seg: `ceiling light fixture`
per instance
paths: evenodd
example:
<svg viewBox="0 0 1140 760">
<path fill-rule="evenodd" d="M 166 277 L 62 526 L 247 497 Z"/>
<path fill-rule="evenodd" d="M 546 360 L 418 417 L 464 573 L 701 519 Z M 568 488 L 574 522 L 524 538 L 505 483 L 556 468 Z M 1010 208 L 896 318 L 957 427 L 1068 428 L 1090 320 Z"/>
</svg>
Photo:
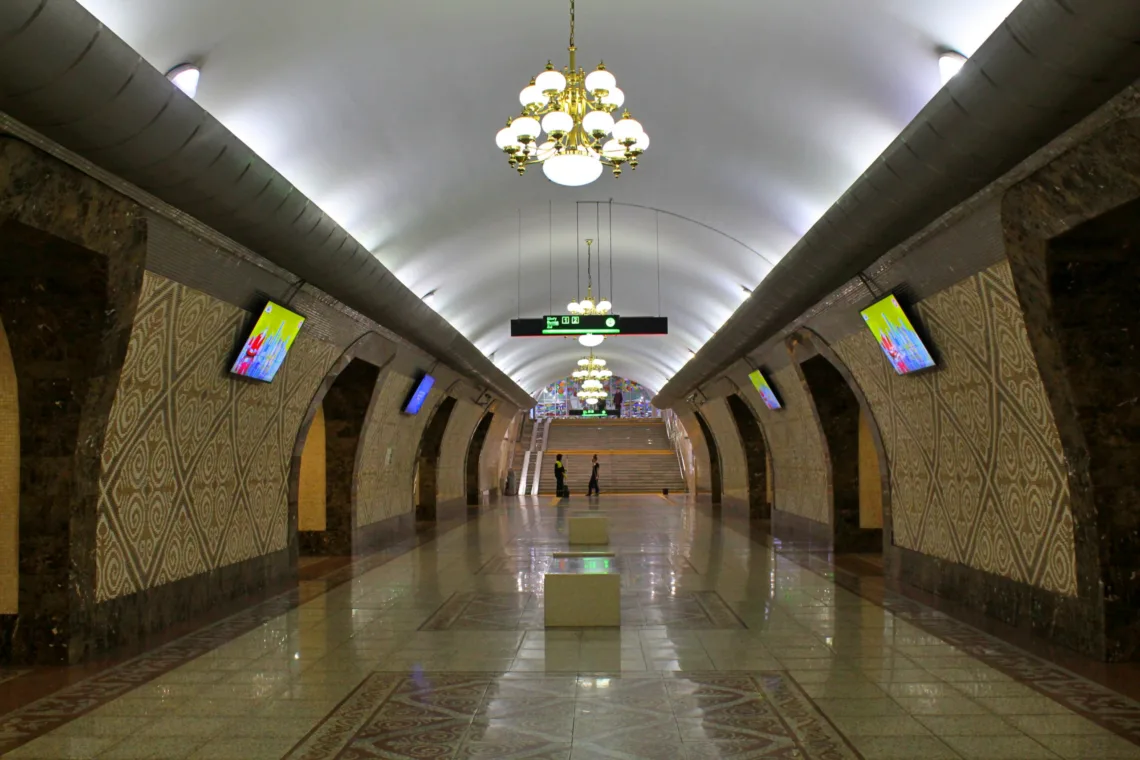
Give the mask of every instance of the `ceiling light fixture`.
<svg viewBox="0 0 1140 760">
<path fill-rule="evenodd" d="M 199 67 L 193 64 L 185 63 L 177 66 L 170 70 L 166 75 L 169 80 L 179 89 L 192 99 L 195 98 L 199 83 L 201 73 Z"/>
<path fill-rule="evenodd" d="M 589 357 L 581 359 L 577 362 L 578 369 L 572 373 L 572 378 L 579 380 L 580 389 L 576 395 L 578 399 L 591 406 L 597 405 L 607 395 L 603 388 L 602 380 L 610 378 L 614 374 L 606 366 L 606 360 L 594 357 L 592 350 Z"/>
<path fill-rule="evenodd" d="M 946 86 L 950 80 L 960 72 L 968 59 L 959 52 L 951 50 L 943 50 L 939 57 L 939 68 L 942 85 Z"/>
<path fill-rule="evenodd" d="M 616 85 L 616 78 L 601 64 L 588 75 L 576 65 L 575 24 L 575 2 L 570 0 L 570 25 L 569 66 L 558 72 L 549 60 L 543 71 L 519 94 L 523 111 L 496 134 L 496 145 L 507 154 L 510 165 L 523 175 L 528 165 L 542 163 L 545 176 L 554 183 L 566 186 L 581 186 L 594 182 L 601 174 L 605 165 L 611 167 L 614 176 L 619 178 L 625 164 L 636 170 L 640 157 L 649 144 L 649 139 L 639 122 L 631 118 L 628 109 L 616 123 L 612 114 L 624 104 L 625 95 Z M 545 142 L 541 139 L 543 131 L 547 133 Z"/>
<path fill-rule="evenodd" d="M 588 277 L 587 290 L 587 297 L 583 300 L 569 303 L 567 307 L 569 313 L 573 315 L 606 315 L 612 310 L 612 303 L 606 298 L 596 303 L 593 301 L 592 280 L 592 239 L 586 239 L 588 249 L 587 262 L 587 273 Z M 592 348 L 601 344 L 604 340 L 604 336 L 596 334 L 587 334 L 579 337 L 579 343 L 584 346 Z"/>
</svg>

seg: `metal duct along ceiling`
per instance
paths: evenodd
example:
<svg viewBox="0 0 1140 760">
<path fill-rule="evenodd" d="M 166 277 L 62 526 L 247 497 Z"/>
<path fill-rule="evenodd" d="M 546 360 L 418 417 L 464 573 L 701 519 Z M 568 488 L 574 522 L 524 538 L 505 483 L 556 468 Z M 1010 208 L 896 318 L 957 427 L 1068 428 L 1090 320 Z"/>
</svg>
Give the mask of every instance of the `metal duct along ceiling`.
<svg viewBox="0 0 1140 760">
<path fill-rule="evenodd" d="M 73 0 L 0 0 L 0 110 L 95 164 L 180 209 L 319 288 L 425 350 L 455 370 L 523 409 L 533 406 L 533 399 L 433 310 L 428 307 L 371 254 L 263 160 Z"/>
<path fill-rule="evenodd" d="M 936 95 L 886 151 L 822 217 L 753 292 L 751 297 L 662 389 L 653 402 L 662 408 L 677 405 L 701 383 L 715 377 L 894 247 L 1007 172 L 1140 77 L 1140 1 L 1131 0 L 1024 0 L 946 87 Z"/>
</svg>

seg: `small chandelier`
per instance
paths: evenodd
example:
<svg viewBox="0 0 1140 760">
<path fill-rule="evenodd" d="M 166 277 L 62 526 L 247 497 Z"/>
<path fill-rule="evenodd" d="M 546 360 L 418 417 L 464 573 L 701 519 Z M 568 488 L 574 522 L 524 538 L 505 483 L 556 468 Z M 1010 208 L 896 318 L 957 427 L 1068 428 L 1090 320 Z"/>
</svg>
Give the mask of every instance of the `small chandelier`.
<svg viewBox="0 0 1140 760">
<path fill-rule="evenodd" d="M 587 297 L 579 301 L 573 301 L 568 304 L 567 309 L 570 314 L 577 315 L 606 315 L 612 310 L 612 303 L 608 300 L 604 299 L 595 304 L 593 300 L 592 283 L 592 239 L 586 239 L 588 249 L 587 270 L 588 276 Z M 585 347 L 594 348 L 601 344 L 605 336 L 591 333 L 579 336 L 579 343 Z"/>
<path fill-rule="evenodd" d="M 576 65 L 575 26 L 575 3 L 570 0 L 570 19 L 569 66 L 558 72 L 549 60 L 543 71 L 520 94 L 522 113 L 496 134 L 496 145 L 506 153 L 510 164 L 522 175 L 530 164 L 542 163 L 545 176 L 554 183 L 566 186 L 581 186 L 594 182 L 601 174 L 605 165 L 611 167 L 614 176 L 619 178 L 625 164 L 636 170 L 640 157 L 649 144 L 649 139 L 638 121 L 631 118 L 627 110 L 616 124 L 612 114 L 623 105 L 626 96 L 617 86 L 615 77 L 600 63 L 597 69 L 588 75 Z M 542 141 L 543 130 L 548 138 Z"/>
<path fill-rule="evenodd" d="M 577 394 L 577 398 L 590 406 L 595 406 L 607 395 L 603 389 L 602 380 L 612 377 L 613 373 L 606 368 L 606 360 L 594 357 L 592 350 L 590 356 L 577 361 L 578 369 L 571 374 L 573 378 L 580 381 L 580 389 Z"/>
</svg>

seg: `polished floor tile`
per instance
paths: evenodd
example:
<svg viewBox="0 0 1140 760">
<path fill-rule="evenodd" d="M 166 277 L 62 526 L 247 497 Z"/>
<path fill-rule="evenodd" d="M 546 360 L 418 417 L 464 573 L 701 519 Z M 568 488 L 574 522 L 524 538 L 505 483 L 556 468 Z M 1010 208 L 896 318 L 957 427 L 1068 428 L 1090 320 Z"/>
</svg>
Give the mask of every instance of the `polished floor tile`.
<svg viewBox="0 0 1140 760">
<path fill-rule="evenodd" d="M 50 704 L 0 716 L 0 752 L 12 758 L 177 758 L 321 760 L 325 758 L 610 758 L 734 758 L 986 760 L 1140 758 L 1140 710 L 1133 702 L 991 640 L 971 649 L 981 633 L 905 599 L 881 607 L 843 587 L 824 559 L 785 553 L 679 499 L 615 497 L 602 500 L 611 522 L 611 566 L 622 576 L 621 629 L 545 630 L 542 576 L 561 567 L 553 553 L 566 548 L 566 508 L 527 500 L 487 510 L 481 518 L 386 559 L 338 571 L 340 582 L 295 602 L 272 600 L 246 613 L 248 623 L 201 633 L 202 650 L 192 657 L 167 656 L 146 678 L 136 676 L 148 659 L 62 691 Z M 1010 662 L 1048 674 L 1038 682 L 1016 677 Z"/>
</svg>

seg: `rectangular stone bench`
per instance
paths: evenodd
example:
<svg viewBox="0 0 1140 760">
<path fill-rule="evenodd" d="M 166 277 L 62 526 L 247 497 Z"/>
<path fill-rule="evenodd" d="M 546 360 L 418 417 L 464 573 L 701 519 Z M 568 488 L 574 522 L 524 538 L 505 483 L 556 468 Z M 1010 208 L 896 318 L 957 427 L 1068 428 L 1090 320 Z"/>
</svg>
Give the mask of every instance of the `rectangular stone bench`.
<svg viewBox="0 0 1140 760">
<path fill-rule="evenodd" d="M 600 555 L 595 557 L 585 556 L 561 557 L 554 564 L 555 572 L 545 573 L 544 581 L 545 626 L 549 628 L 572 627 L 620 627 L 621 621 L 620 603 L 621 599 L 620 574 L 613 564 L 612 556 Z"/>
<path fill-rule="evenodd" d="M 590 513 L 579 513 L 568 518 L 569 540 L 570 545 L 583 545 L 600 546 L 609 544 L 608 527 L 608 518 L 604 514 Z"/>
</svg>

